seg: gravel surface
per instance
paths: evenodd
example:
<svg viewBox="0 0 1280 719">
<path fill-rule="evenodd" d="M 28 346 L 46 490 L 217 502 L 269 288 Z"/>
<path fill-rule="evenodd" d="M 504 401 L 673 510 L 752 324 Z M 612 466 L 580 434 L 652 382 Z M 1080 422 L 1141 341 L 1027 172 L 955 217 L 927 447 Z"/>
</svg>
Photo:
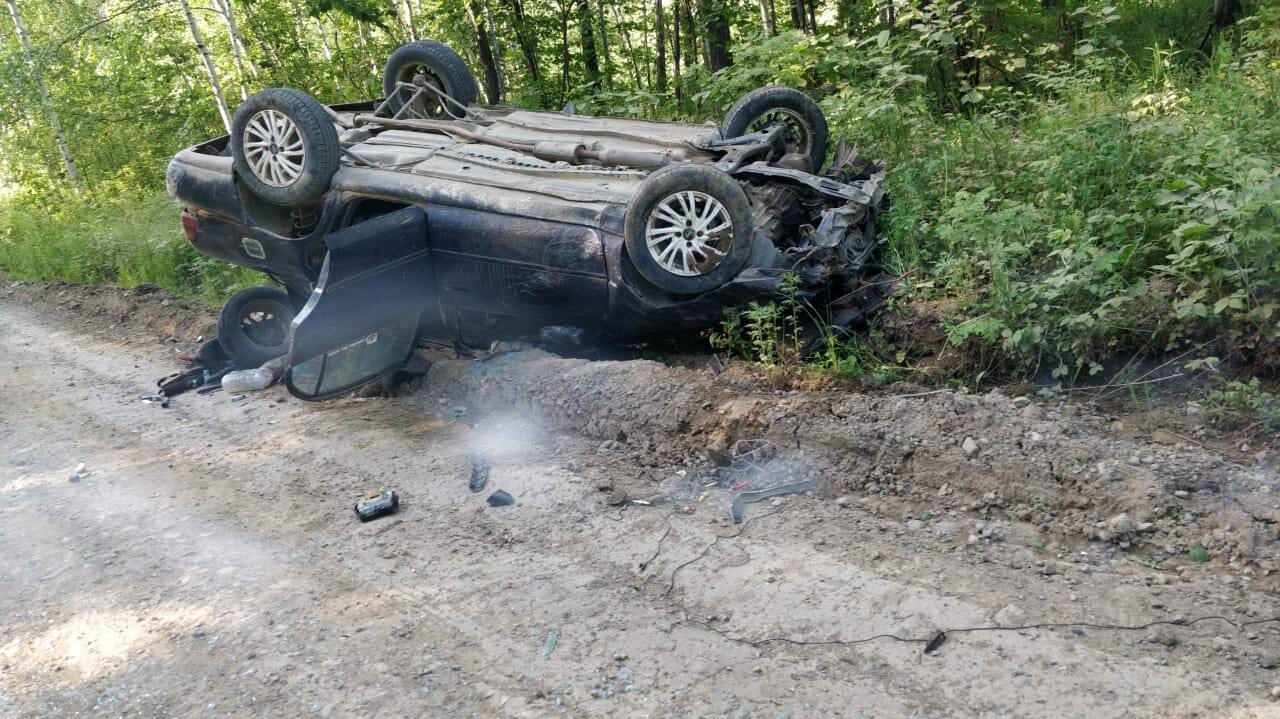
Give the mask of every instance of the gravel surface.
<svg viewBox="0 0 1280 719">
<path fill-rule="evenodd" d="M 646 362 L 582 362 L 526 352 L 477 361 L 439 361 L 414 395 L 308 405 L 277 389 L 232 397 L 183 395 L 167 409 L 137 400 L 205 330 L 203 311 L 150 296 L 10 286 L 0 300 L 0 717 L 588 716 L 685 717 L 1267 717 L 1280 715 L 1280 624 L 1240 624 L 1275 616 L 1274 471 L 1264 463 L 1118 436 L 1111 419 L 1070 407 L 950 393 L 917 399 L 768 392 L 744 382 Z M 732 525 L 726 509 L 733 491 L 819 477 L 820 491 L 775 497 L 746 506 L 744 524 Z M 384 485 L 400 494 L 400 513 L 362 525 L 351 510 L 355 499 Z M 934 652 L 922 651 L 940 628 L 1060 626 L 950 633 Z M 488 463 L 485 491 L 468 487 L 477 455 Z M 497 489 L 511 493 L 516 504 L 492 508 L 484 500 Z M 1202 542 L 1211 561 L 1189 561 L 1186 544 Z M 1101 629 L 1089 624 L 1139 624 L 1169 622 L 1133 630 Z"/>
</svg>

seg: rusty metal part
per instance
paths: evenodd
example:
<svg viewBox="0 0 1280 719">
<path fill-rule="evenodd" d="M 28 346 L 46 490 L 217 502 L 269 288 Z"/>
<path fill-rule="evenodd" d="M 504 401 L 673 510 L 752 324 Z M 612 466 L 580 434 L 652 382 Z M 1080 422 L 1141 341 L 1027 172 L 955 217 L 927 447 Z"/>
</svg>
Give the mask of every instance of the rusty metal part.
<svg viewBox="0 0 1280 719">
<path fill-rule="evenodd" d="M 815 490 L 817 489 L 817 480 L 807 480 L 790 484 L 780 485 L 765 489 L 753 491 L 744 491 L 734 496 L 730 506 L 730 515 L 734 524 L 742 523 L 742 507 L 747 504 L 759 501 L 766 498 Z"/>
<path fill-rule="evenodd" d="M 396 129 L 438 132 L 480 143 L 487 144 L 532 154 L 536 144 L 510 141 L 486 136 L 463 126 L 458 121 L 449 121 L 422 119 L 397 119 L 380 117 L 374 114 L 364 113 L 355 116 L 354 121 L 356 125 L 373 124 Z"/>
<path fill-rule="evenodd" d="M 357 125 L 370 124 L 396 129 L 433 131 L 479 143 L 527 153 L 539 159 L 554 162 L 561 161 L 577 165 L 584 164 L 588 161 L 594 161 L 604 166 L 619 167 L 658 168 L 672 163 L 686 160 L 689 156 L 687 152 L 677 149 L 654 152 L 614 148 L 597 149 L 581 143 L 556 141 L 520 142 L 493 137 L 466 127 L 455 121 L 420 119 L 401 119 L 385 118 L 370 114 L 360 114 L 353 119 Z"/>
</svg>

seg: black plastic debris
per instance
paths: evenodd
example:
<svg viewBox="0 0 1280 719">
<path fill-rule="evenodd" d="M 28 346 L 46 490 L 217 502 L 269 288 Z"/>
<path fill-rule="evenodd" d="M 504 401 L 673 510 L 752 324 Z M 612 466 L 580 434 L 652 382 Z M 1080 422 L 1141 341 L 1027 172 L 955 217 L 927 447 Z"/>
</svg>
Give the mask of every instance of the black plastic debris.
<svg viewBox="0 0 1280 719">
<path fill-rule="evenodd" d="M 396 491 L 383 488 L 375 492 L 371 493 L 358 501 L 354 506 L 355 512 L 360 521 L 365 522 L 396 512 L 398 508 L 398 496 Z"/>
<path fill-rule="evenodd" d="M 470 456 L 470 471 L 469 488 L 471 492 L 477 493 L 483 490 L 487 484 L 490 468 L 487 459 L 480 455 L 476 454 Z"/>
<path fill-rule="evenodd" d="M 504 490 L 497 490 L 488 497 L 486 501 L 491 507 L 499 507 L 508 506 L 514 504 L 515 500 L 513 496 Z"/>
<path fill-rule="evenodd" d="M 943 645 L 947 637 L 946 633 L 942 631 L 938 631 L 935 635 L 926 645 L 924 649 L 924 654 L 931 654 Z"/>
</svg>

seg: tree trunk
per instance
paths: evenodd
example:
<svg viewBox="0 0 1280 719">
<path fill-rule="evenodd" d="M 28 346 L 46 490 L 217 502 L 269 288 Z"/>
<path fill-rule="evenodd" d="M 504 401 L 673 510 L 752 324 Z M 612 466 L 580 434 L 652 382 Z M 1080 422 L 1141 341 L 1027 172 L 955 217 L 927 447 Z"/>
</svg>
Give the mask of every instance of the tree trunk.
<svg viewBox="0 0 1280 719">
<path fill-rule="evenodd" d="M 37 86 L 46 115 L 60 153 L 68 180 L 78 194 L 82 189 L 79 172 L 70 151 L 68 143 L 61 127 L 53 101 L 43 78 L 42 68 L 38 65 L 18 7 L 15 0 L 6 0 L 9 13 L 20 41 L 29 70 Z"/>
<path fill-rule="evenodd" d="M 258 79 L 258 70 L 249 57 L 235 20 L 232 0 L 215 0 L 216 7 L 223 16 L 227 29 L 229 43 L 232 50 L 240 80 L 242 100 L 248 96 L 245 87 L 247 78 Z"/>
<path fill-rule="evenodd" d="M 497 76 L 498 94 L 500 99 L 506 96 L 506 83 L 503 68 L 503 50 L 499 39 L 502 33 L 493 20 L 488 0 L 482 0 L 482 4 L 485 21 L 490 31 L 492 40 L 495 70 Z"/>
<path fill-rule="evenodd" d="M 567 101 L 570 87 L 570 55 L 568 34 L 568 28 L 570 9 L 567 3 L 571 0 L 558 0 L 560 21 L 561 49 L 561 96 L 560 101 L 562 105 Z"/>
<path fill-rule="evenodd" d="M 188 0 L 179 0 L 187 21 L 192 36 L 198 51 L 202 58 L 221 118 L 228 133 L 232 132 L 231 127 L 230 115 L 217 74 L 215 67 L 191 9 Z"/>
<path fill-rule="evenodd" d="M 364 24 L 361 20 L 356 20 L 357 35 L 360 44 L 361 52 L 370 63 L 372 76 L 379 76 L 380 72 L 377 63 L 370 54 L 368 36 Z"/>
<path fill-rule="evenodd" d="M 692 13 L 691 0 L 678 0 L 684 28 L 684 61 L 686 67 L 692 67 L 697 61 L 697 47 L 695 25 Z"/>
<path fill-rule="evenodd" d="M 771 37 L 777 34 L 776 23 L 771 0 L 758 0 L 760 10 L 762 27 L 767 36 Z"/>
<path fill-rule="evenodd" d="M 496 62 L 493 54 L 488 29 L 478 0 L 470 0 L 467 6 L 467 12 L 471 22 L 476 42 L 481 65 L 483 70 L 486 92 L 490 105 L 496 105 L 501 102 L 501 89 Z"/>
<path fill-rule="evenodd" d="M 672 31 L 673 77 L 677 110 L 681 109 L 683 97 L 683 91 L 681 79 L 682 72 L 681 65 L 681 25 L 680 0 L 673 0 L 672 15 Z"/>
<path fill-rule="evenodd" d="M 699 13 L 702 24 L 706 65 L 712 73 L 732 66 L 732 58 L 729 51 L 730 33 L 724 6 L 717 4 L 719 0 L 699 0 Z"/>
<path fill-rule="evenodd" d="M 600 88 L 600 72 L 598 51 L 596 45 L 592 14 L 588 0 L 576 0 L 577 17 L 584 68 L 587 82 L 592 86 L 598 89 Z"/>
<path fill-rule="evenodd" d="M 807 0 L 807 3 L 803 0 L 801 0 L 802 4 L 807 4 L 808 19 L 808 25 L 810 34 L 817 35 L 818 31 L 815 14 L 815 0 Z"/>
<path fill-rule="evenodd" d="M 546 96 L 538 63 L 536 39 L 530 34 L 530 25 L 523 11 L 521 0 L 505 0 L 507 6 L 511 13 L 513 27 L 517 43 L 524 61 L 529 80 L 532 82 L 543 105 L 547 105 L 548 98 Z"/>
<path fill-rule="evenodd" d="M 1200 51 L 1206 55 L 1212 54 L 1218 33 L 1235 22 L 1236 15 L 1239 9 L 1239 0 L 1213 0 L 1212 21 L 1200 44 Z"/>
<path fill-rule="evenodd" d="M 657 94 L 665 94 L 667 90 L 666 36 L 665 35 L 663 0 L 654 0 L 655 36 L 654 45 L 656 49 L 655 67 L 656 81 L 655 86 Z"/>
<path fill-rule="evenodd" d="M 808 33 L 807 23 L 807 19 L 804 8 L 803 0 L 790 0 L 790 6 L 793 28 Z"/>
<path fill-rule="evenodd" d="M 312 18 L 318 32 L 318 36 L 322 46 L 322 50 L 327 61 L 332 62 L 333 58 L 333 51 L 328 41 L 323 24 L 319 18 Z"/>
<path fill-rule="evenodd" d="M 617 24 L 629 57 L 635 83 L 637 89 L 643 89 L 645 86 L 643 82 L 638 60 L 639 54 L 633 46 L 631 39 L 631 33 L 626 24 L 618 3 L 614 3 L 613 7 L 617 16 Z"/>
<path fill-rule="evenodd" d="M 878 18 L 881 24 L 883 24 L 891 37 L 895 34 L 896 14 L 893 0 L 883 0 L 878 11 Z"/>
<path fill-rule="evenodd" d="M 410 39 L 416 42 L 419 38 L 412 6 L 410 0 L 403 0 L 402 4 L 409 33 Z"/>
<path fill-rule="evenodd" d="M 611 53 L 609 37 L 610 29 L 604 9 L 605 0 L 597 0 L 596 13 L 599 29 L 597 37 L 601 59 L 602 79 L 605 89 L 612 88 L 612 79 L 616 74 L 616 67 Z"/>
</svg>

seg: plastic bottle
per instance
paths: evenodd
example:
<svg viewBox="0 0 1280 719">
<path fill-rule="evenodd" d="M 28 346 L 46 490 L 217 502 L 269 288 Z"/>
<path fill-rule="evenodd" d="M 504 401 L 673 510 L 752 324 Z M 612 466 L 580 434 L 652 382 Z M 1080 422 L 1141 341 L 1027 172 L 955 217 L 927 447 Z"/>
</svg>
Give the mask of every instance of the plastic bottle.
<svg viewBox="0 0 1280 719">
<path fill-rule="evenodd" d="M 221 381 L 222 388 L 228 392 L 239 392 L 264 389 L 273 383 L 275 376 L 271 369 L 264 367 L 255 369 L 234 371 L 224 375 Z"/>
</svg>

